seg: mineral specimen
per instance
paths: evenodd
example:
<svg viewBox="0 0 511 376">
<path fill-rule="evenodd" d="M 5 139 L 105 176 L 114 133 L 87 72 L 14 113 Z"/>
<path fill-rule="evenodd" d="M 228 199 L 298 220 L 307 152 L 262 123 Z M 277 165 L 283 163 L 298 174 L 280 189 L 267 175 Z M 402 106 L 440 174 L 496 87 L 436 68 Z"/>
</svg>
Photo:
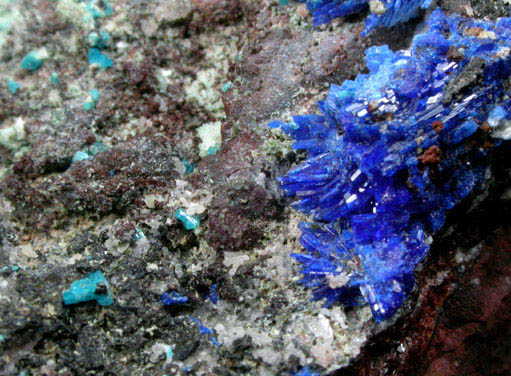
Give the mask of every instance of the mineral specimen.
<svg viewBox="0 0 511 376">
<path fill-rule="evenodd" d="M 41 66 L 43 62 L 43 59 L 47 57 L 47 54 L 45 50 L 41 50 L 39 51 L 33 51 L 27 54 L 22 60 L 21 64 L 21 68 L 25 70 L 34 71 L 38 70 Z"/>
<path fill-rule="evenodd" d="M 215 345 L 217 346 L 221 346 L 221 343 L 217 340 L 215 336 L 215 332 L 211 329 L 204 326 L 203 326 L 199 320 L 191 316 L 187 317 L 193 322 L 197 324 L 200 332 L 202 334 L 206 334 L 211 342 Z"/>
<path fill-rule="evenodd" d="M 481 189 L 490 163 L 491 151 L 498 143 L 488 137 L 497 116 L 501 119 L 509 119 L 511 101 L 506 91 L 506 83 L 511 73 L 511 18 L 498 19 L 495 23 L 469 20 L 456 15 L 448 16 L 436 9 L 428 21 L 429 30 L 415 37 L 410 49 L 394 52 L 386 46 L 372 47 L 366 51 L 369 74 L 361 74 L 353 81 L 346 81 L 340 86 L 332 85 L 326 100 L 318 103 L 323 115 L 295 116 L 292 123 L 272 122 L 270 127 L 279 127 L 297 141 L 292 147 L 308 151 L 308 159 L 279 180 L 288 195 L 296 198 L 295 207 L 304 212 L 313 214 L 317 223 L 303 223 L 301 241 L 307 253 L 292 256 L 302 264 L 303 285 L 315 288 L 314 297 L 330 304 L 339 301 L 349 306 L 360 304 L 364 300 L 369 303 L 376 322 L 391 317 L 402 304 L 414 285 L 414 269 L 427 253 L 434 233 L 443 226 L 448 212 L 468 195 Z"/>
<path fill-rule="evenodd" d="M 88 148 L 89 149 L 81 150 L 77 151 L 73 156 L 71 162 L 73 163 L 79 161 L 88 160 L 92 160 L 99 153 L 103 152 L 109 148 L 100 142 L 95 142 L 95 143 Z"/>
<path fill-rule="evenodd" d="M 106 55 L 100 52 L 100 50 L 96 48 L 90 48 L 88 54 L 88 60 L 90 65 L 93 65 L 106 69 L 110 68 L 113 64 L 112 60 Z"/>
<path fill-rule="evenodd" d="M 86 278 L 73 282 L 68 290 L 63 291 L 63 301 L 65 305 L 70 305 L 95 300 L 100 306 L 110 306 L 113 302 L 112 292 L 111 294 L 108 283 L 101 271 L 97 271 L 88 274 Z"/>
<path fill-rule="evenodd" d="M 59 83 L 59 78 L 58 73 L 54 72 L 52 72 L 50 76 L 50 81 L 55 85 Z"/>
<path fill-rule="evenodd" d="M 213 284 L 209 292 L 206 297 L 214 304 L 217 304 L 218 302 L 219 297 L 216 284 Z"/>
<path fill-rule="evenodd" d="M 97 32 L 95 31 L 90 33 L 87 37 L 87 42 L 90 46 L 95 47 L 99 49 L 103 49 L 106 45 L 108 41 L 109 37 L 109 33 L 107 32 L 101 31 Z"/>
<path fill-rule="evenodd" d="M 310 371 L 308 367 L 305 367 L 300 370 L 300 371 L 293 374 L 295 376 L 319 376 L 319 374 L 314 372 Z"/>
<path fill-rule="evenodd" d="M 92 90 L 94 89 L 90 90 L 88 99 L 83 103 L 83 107 L 85 111 L 89 111 L 93 109 L 94 109 L 95 106 L 99 98 L 99 92 L 96 90 Z"/>
<path fill-rule="evenodd" d="M 181 208 L 180 208 L 176 211 L 175 216 L 175 218 L 182 222 L 186 229 L 188 230 L 192 230 L 196 228 L 200 225 L 200 217 L 198 216 L 194 216 L 187 214 L 185 210 Z"/>
<path fill-rule="evenodd" d="M 17 92 L 21 87 L 21 86 L 18 82 L 9 80 L 7 80 L 7 86 L 10 92 L 11 92 L 14 96 Z"/>
<path fill-rule="evenodd" d="M 174 305 L 185 304 L 188 302 L 189 298 L 180 294 L 174 291 L 170 293 L 164 293 L 161 298 L 162 303 L 163 303 L 168 306 Z"/>
<path fill-rule="evenodd" d="M 360 12 L 368 8 L 371 10 L 371 14 L 367 20 L 364 32 L 366 34 L 374 28 L 378 26 L 391 27 L 399 23 L 408 21 L 412 18 L 417 16 L 420 8 L 425 9 L 430 6 L 432 0 L 300 0 L 306 3 L 308 8 L 313 14 L 315 26 L 330 22 L 332 19 Z"/>
</svg>

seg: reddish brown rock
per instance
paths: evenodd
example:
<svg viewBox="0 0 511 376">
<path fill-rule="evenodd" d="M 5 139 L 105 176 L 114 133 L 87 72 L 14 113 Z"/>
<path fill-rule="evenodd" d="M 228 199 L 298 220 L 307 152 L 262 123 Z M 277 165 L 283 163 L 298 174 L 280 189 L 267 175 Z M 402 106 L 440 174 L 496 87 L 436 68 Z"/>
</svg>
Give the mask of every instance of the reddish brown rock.
<svg viewBox="0 0 511 376">
<path fill-rule="evenodd" d="M 87 211 L 102 215 L 126 210 L 138 196 L 154 187 L 168 187 L 173 184 L 174 166 L 172 159 L 174 155 L 169 146 L 169 139 L 161 137 L 139 137 L 113 147 L 96 155 L 94 159 L 74 162 L 63 173 L 46 177 L 42 180 L 34 180 L 19 173 L 14 173 L 5 177 L 3 184 L 4 193 L 17 207 L 16 213 L 19 218 L 27 221 L 37 228 L 49 225 L 57 218 L 64 220 L 63 213 L 71 214 Z"/>
<path fill-rule="evenodd" d="M 261 154 L 261 138 L 252 132 L 243 132 L 234 138 L 226 142 L 219 153 L 203 160 L 199 166 L 199 171 L 205 175 L 195 177 L 202 180 L 193 182 L 198 187 L 205 181 L 209 180 L 213 182 L 212 187 L 215 197 L 208 211 L 206 238 L 209 244 L 218 249 L 237 250 L 250 245 L 259 240 L 267 223 L 278 216 L 280 209 L 278 202 L 278 194 L 272 181 L 268 179 L 270 167 Z"/>
</svg>

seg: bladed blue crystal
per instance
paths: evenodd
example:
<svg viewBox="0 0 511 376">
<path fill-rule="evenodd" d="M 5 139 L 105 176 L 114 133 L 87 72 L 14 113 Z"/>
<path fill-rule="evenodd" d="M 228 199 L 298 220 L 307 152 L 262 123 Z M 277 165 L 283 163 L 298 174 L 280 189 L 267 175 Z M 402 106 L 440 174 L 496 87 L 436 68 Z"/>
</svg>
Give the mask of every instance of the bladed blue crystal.
<svg viewBox="0 0 511 376">
<path fill-rule="evenodd" d="M 280 185 L 294 201 L 293 207 L 314 216 L 316 223 L 303 223 L 301 241 L 306 253 L 292 255 L 301 265 L 303 285 L 314 288 L 314 299 L 325 299 L 327 306 L 338 301 L 348 306 L 369 303 L 376 321 L 381 321 L 394 315 L 414 287 L 414 270 L 427 253 L 433 236 L 444 225 L 448 212 L 470 194 L 481 190 L 491 162 L 491 153 L 500 142 L 490 137 L 490 130 L 502 120 L 510 120 L 511 101 L 506 88 L 511 72 L 511 19 L 507 18 L 492 22 L 475 21 L 435 10 L 429 18 L 427 31 L 416 36 L 408 50 L 393 52 L 386 46 L 367 49 L 367 64 L 370 74 L 361 74 L 353 81 L 346 81 L 340 86 L 332 85 L 327 98 L 318 104 L 323 115 L 296 116 L 291 123 L 273 122 L 269 127 L 280 128 L 295 140 L 293 147 L 307 151 L 308 158 L 279 179 Z M 320 10 L 327 4 L 346 2 L 314 2 L 313 10 Z"/>
</svg>

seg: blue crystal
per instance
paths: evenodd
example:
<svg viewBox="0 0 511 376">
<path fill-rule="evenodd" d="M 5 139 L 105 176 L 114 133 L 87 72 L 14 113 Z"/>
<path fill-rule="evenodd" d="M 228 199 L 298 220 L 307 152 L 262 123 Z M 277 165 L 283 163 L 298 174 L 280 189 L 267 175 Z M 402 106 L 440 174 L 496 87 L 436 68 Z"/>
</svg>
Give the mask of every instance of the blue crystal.
<svg viewBox="0 0 511 376">
<path fill-rule="evenodd" d="M 295 376 L 319 376 L 319 374 L 310 370 L 308 367 L 303 367 L 301 370 L 295 373 L 292 374 Z"/>
<path fill-rule="evenodd" d="M 367 20 L 364 32 L 366 34 L 376 27 L 392 27 L 399 23 L 405 22 L 417 16 L 420 8 L 425 9 L 431 5 L 432 0 L 379 0 L 373 2 L 371 9 L 374 13 L 371 14 Z M 369 8 L 370 0 L 298 0 L 306 3 L 308 8 L 312 12 L 314 19 L 314 27 L 329 22 L 333 19 L 360 12 Z"/>
<path fill-rule="evenodd" d="M 173 305 L 185 304 L 188 302 L 189 298 L 180 294 L 174 291 L 170 293 L 164 293 L 161 298 L 162 303 L 163 303 L 168 306 Z"/>
<path fill-rule="evenodd" d="M 95 300 L 100 306 L 107 306 L 113 303 L 112 293 L 110 291 L 108 283 L 100 270 L 87 275 L 87 277 L 73 282 L 68 290 L 63 291 L 63 301 L 65 305 L 70 305 Z"/>
<path fill-rule="evenodd" d="M 213 330 L 202 325 L 200 321 L 197 319 L 191 316 L 187 317 L 193 322 L 197 324 L 199 328 L 200 333 L 202 334 L 206 334 L 211 342 L 215 345 L 220 347 L 221 343 L 216 339 L 215 334 Z"/>
<path fill-rule="evenodd" d="M 508 116 L 508 112 L 504 107 L 500 106 L 496 106 L 491 112 L 488 119 L 488 123 L 490 127 L 494 128 L 499 125 L 500 120 L 504 119 Z"/>
<path fill-rule="evenodd" d="M 511 100 L 507 95 L 505 82 L 511 76 L 511 18 L 498 19 L 495 23 L 469 20 L 456 15 L 448 16 L 436 9 L 431 15 L 427 25 L 429 29 L 415 37 L 409 50 L 394 52 L 385 46 L 367 49 L 368 74 L 360 74 L 352 81 L 346 81 L 340 86 L 332 85 L 327 98 L 317 104 L 323 115 L 294 116 L 292 123 L 273 122 L 268 126 L 281 129 L 294 139 L 293 148 L 308 151 L 307 159 L 278 180 L 287 195 L 295 199 L 293 207 L 313 215 L 316 223 L 301 223 L 301 241 L 306 253 L 291 255 L 301 263 L 302 284 L 314 289 L 314 299 L 325 299 L 326 306 L 339 301 L 348 306 L 368 303 L 377 322 L 391 317 L 402 304 L 414 286 L 414 271 L 428 251 L 432 235 L 444 225 L 447 213 L 470 193 L 480 191 L 490 163 L 492 147 L 485 143 L 486 131 L 480 125 L 487 121 L 492 128 L 501 120 L 510 118 Z M 458 52 L 455 60 L 450 58 L 452 51 Z"/>
<path fill-rule="evenodd" d="M 217 304 L 219 297 L 217 290 L 217 285 L 215 284 L 214 283 L 211 287 L 210 291 L 207 295 L 207 296 L 213 304 Z"/>
</svg>

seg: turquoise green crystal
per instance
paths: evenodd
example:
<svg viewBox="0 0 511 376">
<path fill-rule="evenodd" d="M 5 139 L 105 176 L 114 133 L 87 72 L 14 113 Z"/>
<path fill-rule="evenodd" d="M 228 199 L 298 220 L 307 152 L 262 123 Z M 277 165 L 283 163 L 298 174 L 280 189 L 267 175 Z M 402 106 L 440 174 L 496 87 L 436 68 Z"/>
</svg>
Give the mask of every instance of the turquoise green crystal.
<svg viewBox="0 0 511 376">
<path fill-rule="evenodd" d="M 50 77 L 50 81 L 54 84 L 58 84 L 59 82 L 59 77 L 57 73 L 56 72 L 52 72 Z"/>
<path fill-rule="evenodd" d="M 12 94 L 16 94 L 17 92 L 20 88 L 21 87 L 19 83 L 15 81 L 7 80 L 7 86 L 9 90 Z"/>
<path fill-rule="evenodd" d="M 38 57 L 36 52 L 32 51 L 24 57 L 21 63 L 21 68 L 24 69 L 32 71 L 39 69 L 42 64 L 42 60 Z"/>
<path fill-rule="evenodd" d="M 77 151 L 72 158 L 72 163 L 74 162 L 86 160 L 92 159 L 88 152 L 82 151 Z"/>
<path fill-rule="evenodd" d="M 179 208 L 175 214 L 175 218 L 176 218 L 182 222 L 187 230 L 192 230 L 196 228 L 200 225 L 200 217 L 198 216 L 192 216 L 186 213 L 185 209 Z"/>
<path fill-rule="evenodd" d="M 95 300 L 100 306 L 108 306 L 113 304 L 113 297 L 107 281 L 100 270 L 87 274 L 87 277 L 76 281 L 72 283 L 69 289 L 63 292 L 63 301 L 65 305 L 70 305 Z M 105 285 L 106 291 L 97 293 L 98 288 L 101 283 Z"/>
</svg>

